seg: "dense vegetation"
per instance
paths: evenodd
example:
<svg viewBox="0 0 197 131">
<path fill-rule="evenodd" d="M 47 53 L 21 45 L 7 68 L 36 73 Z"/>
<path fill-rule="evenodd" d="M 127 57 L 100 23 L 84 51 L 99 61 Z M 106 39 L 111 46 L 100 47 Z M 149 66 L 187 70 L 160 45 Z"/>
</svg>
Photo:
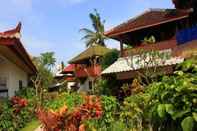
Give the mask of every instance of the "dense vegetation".
<svg viewBox="0 0 197 131">
<path fill-rule="evenodd" d="M 18 131 L 22 128 L 29 122 L 36 117 L 34 116 L 35 110 L 36 101 L 35 94 L 35 90 L 31 88 L 26 88 L 21 90 L 19 91 L 21 92 L 17 92 L 17 96 L 16 97 L 12 97 L 11 100 L 1 100 L 0 103 L 0 130 L 3 131 Z"/>
<path fill-rule="evenodd" d="M 119 55 L 119 51 L 115 49 L 112 50 L 103 56 L 101 63 L 102 68 L 103 70 L 110 66 L 112 64 L 118 59 Z"/>
<path fill-rule="evenodd" d="M 50 128 L 50 124 L 46 124 L 48 121 L 53 123 L 57 122 L 62 124 L 54 126 L 57 128 L 61 128 L 68 124 L 70 128 L 78 130 L 85 130 L 112 131 L 116 130 L 121 131 L 133 130 L 142 131 L 167 131 L 195 131 L 197 128 L 197 64 L 196 57 L 192 59 L 188 60 L 177 66 L 176 71 L 171 76 L 162 76 L 161 79 L 150 84 L 143 89 L 141 89 L 125 97 L 123 101 L 119 101 L 118 97 L 111 96 L 115 90 L 104 93 L 103 89 L 107 90 L 110 86 L 110 82 L 100 80 L 100 87 L 103 87 L 102 92 L 96 92 L 96 95 L 92 96 L 83 94 L 62 92 L 63 93 L 44 93 L 42 106 L 38 105 L 39 101 L 35 95 L 35 90 L 31 88 L 25 88 L 16 93 L 17 97 L 14 97 L 10 100 L 1 101 L 0 116 L 0 130 L 16 131 L 22 128 L 39 114 L 39 118 L 48 129 Z M 140 88 L 138 84 L 133 84 L 131 88 Z M 50 113 L 53 117 L 48 119 Z"/>
</svg>

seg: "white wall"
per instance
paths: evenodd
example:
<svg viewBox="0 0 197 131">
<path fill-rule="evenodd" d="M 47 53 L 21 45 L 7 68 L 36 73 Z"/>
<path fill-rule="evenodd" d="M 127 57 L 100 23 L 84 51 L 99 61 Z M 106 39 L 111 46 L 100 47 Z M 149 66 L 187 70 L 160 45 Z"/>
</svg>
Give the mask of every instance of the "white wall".
<svg viewBox="0 0 197 131">
<path fill-rule="evenodd" d="M 72 85 L 73 86 L 77 83 L 75 82 L 67 82 L 67 89 L 70 89 L 68 90 L 72 89 Z"/>
<path fill-rule="evenodd" d="M 28 74 L 13 63 L 11 62 L 7 59 L 1 55 L 0 56 L 1 59 L 0 64 L 0 77 L 6 77 L 7 81 L 8 95 L 10 97 L 14 96 L 15 94 L 15 90 L 16 92 L 19 88 L 19 81 L 21 80 L 23 84 L 23 87 L 26 87 L 28 84 Z"/>
<path fill-rule="evenodd" d="M 90 91 L 89 86 L 89 82 L 94 80 L 92 79 L 94 78 L 87 78 L 85 82 L 82 84 L 80 83 L 79 87 L 80 87 L 78 91 L 79 92 L 86 92 Z"/>
</svg>

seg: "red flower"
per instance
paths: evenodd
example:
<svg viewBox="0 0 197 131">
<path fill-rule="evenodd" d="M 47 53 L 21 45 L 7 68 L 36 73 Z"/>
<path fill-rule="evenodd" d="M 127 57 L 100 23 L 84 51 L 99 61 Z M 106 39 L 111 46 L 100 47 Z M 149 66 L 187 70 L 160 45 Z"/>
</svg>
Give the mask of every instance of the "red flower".
<svg viewBox="0 0 197 131">
<path fill-rule="evenodd" d="M 26 107 L 28 105 L 28 101 L 25 99 L 21 98 L 17 96 L 15 96 L 11 98 L 11 102 L 14 109 L 15 107 L 14 111 L 15 113 L 19 113 L 20 112 L 22 108 Z"/>
</svg>

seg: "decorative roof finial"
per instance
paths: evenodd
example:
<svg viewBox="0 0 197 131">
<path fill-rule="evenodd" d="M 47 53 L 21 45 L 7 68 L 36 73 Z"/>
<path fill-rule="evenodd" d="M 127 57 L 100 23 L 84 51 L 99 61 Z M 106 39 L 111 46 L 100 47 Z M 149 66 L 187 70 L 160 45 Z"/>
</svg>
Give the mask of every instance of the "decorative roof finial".
<svg viewBox="0 0 197 131">
<path fill-rule="evenodd" d="M 20 34 L 22 23 L 20 21 L 15 29 L 17 33 L 18 31 Z"/>
</svg>

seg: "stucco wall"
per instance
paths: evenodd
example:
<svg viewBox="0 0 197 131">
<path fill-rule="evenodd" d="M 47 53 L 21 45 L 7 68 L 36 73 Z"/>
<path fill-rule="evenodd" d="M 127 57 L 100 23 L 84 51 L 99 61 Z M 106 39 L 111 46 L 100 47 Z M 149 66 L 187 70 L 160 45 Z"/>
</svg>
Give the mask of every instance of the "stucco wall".
<svg viewBox="0 0 197 131">
<path fill-rule="evenodd" d="M 0 65 L 0 77 L 6 77 L 7 81 L 8 95 L 10 97 L 14 96 L 15 94 L 15 90 L 16 92 L 19 88 L 19 81 L 21 80 L 24 88 L 25 87 L 26 87 L 28 83 L 28 74 L 7 59 L 1 55 L 0 56 L 1 60 Z"/>
<path fill-rule="evenodd" d="M 67 82 L 67 89 L 70 89 L 68 90 L 72 89 L 72 85 L 73 86 L 77 83 L 75 82 Z"/>
<path fill-rule="evenodd" d="M 80 87 L 78 91 L 79 92 L 86 92 L 90 91 L 89 87 L 90 89 L 89 85 L 89 82 L 94 80 L 95 79 L 88 77 L 90 78 L 87 78 L 83 84 L 81 82 L 79 86 Z"/>
</svg>

